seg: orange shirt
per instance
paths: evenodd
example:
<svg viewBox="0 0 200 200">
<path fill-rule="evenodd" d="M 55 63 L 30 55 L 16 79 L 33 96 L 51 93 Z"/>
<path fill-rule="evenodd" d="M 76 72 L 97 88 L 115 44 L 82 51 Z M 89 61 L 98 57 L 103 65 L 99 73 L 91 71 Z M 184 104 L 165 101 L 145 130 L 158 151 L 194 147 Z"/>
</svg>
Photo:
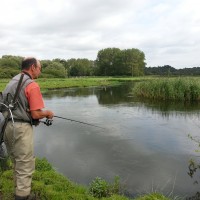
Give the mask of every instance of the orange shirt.
<svg viewBox="0 0 200 200">
<path fill-rule="evenodd" d="M 28 100 L 30 108 L 30 111 L 39 110 L 43 108 L 44 108 L 44 103 L 40 89 L 39 85 L 35 82 L 33 82 L 29 84 L 25 89 L 25 94 Z"/>
</svg>

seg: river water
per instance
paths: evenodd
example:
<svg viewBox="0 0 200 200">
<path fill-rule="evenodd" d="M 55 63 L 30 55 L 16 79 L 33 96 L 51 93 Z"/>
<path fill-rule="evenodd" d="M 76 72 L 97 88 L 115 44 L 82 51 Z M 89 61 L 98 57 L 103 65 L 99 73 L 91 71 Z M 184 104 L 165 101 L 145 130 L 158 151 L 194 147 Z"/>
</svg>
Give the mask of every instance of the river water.
<svg viewBox="0 0 200 200">
<path fill-rule="evenodd" d="M 199 137 L 200 127 L 200 105 L 192 105 L 180 103 L 165 103 L 165 104 L 140 101 L 130 94 L 133 83 L 110 87 L 97 87 L 56 90 L 43 94 L 46 107 L 54 111 L 55 115 L 65 117 L 90 123 L 104 128 L 98 128 L 56 118 L 54 118 L 53 125 L 48 127 L 42 124 L 35 128 L 35 154 L 39 157 L 46 157 L 56 170 L 61 173 L 76 183 L 87 185 L 97 177 L 101 177 L 109 182 L 113 182 L 115 176 L 119 176 L 122 187 L 127 195 L 132 196 L 153 192 L 160 192 L 166 195 L 171 196 L 191 197 L 199 191 L 199 186 L 195 181 L 200 181 L 198 171 L 192 179 L 188 174 L 189 159 L 199 160 L 199 153 L 194 151 L 199 148 L 195 142 L 188 138 L 188 134 Z"/>
</svg>

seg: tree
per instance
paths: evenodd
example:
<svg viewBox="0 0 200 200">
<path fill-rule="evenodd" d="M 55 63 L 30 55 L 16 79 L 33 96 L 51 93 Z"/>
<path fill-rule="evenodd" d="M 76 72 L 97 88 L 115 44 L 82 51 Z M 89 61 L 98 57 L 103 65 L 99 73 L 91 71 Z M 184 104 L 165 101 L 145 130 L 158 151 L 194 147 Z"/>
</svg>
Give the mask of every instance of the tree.
<svg viewBox="0 0 200 200">
<path fill-rule="evenodd" d="M 67 68 L 67 61 L 65 59 L 61 59 L 57 58 L 52 60 L 54 62 L 61 63 L 65 68 L 66 70 Z"/>
<path fill-rule="evenodd" d="M 17 56 L 5 55 L 0 59 L 0 78 L 10 78 L 14 76 L 20 72 L 22 57 Z"/>
<path fill-rule="evenodd" d="M 51 62 L 48 66 L 44 68 L 43 72 L 46 74 L 48 74 L 52 76 L 52 77 L 56 77 L 65 78 L 67 75 L 67 71 L 63 65 L 61 63 L 57 62 Z"/>
<path fill-rule="evenodd" d="M 23 58 L 18 56 L 4 55 L 0 60 L 0 67 L 3 68 L 9 68 L 16 69 L 20 69 L 21 63 L 21 62 Z"/>
<path fill-rule="evenodd" d="M 42 70 L 43 70 L 49 66 L 52 62 L 51 60 L 41 60 Z"/>
<path fill-rule="evenodd" d="M 69 71 L 70 76 L 89 76 L 94 74 L 94 62 L 87 59 L 71 59 L 68 61 Z"/>
<path fill-rule="evenodd" d="M 108 76 L 109 75 L 115 75 L 116 73 L 117 65 L 116 61 L 117 56 L 120 52 L 120 49 L 116 48 L 107 48 L 99 51 L 97 57 L 96 62 L 99 74 L 100 75 Z"/>
<path fill-rule="evenodd" d="M 145 56 L 143 52 L 138 49 L 137 49 L 131 48 L 133 49 L 128 49 L 124 50 L 124 58 L 123 56 L 124 62 L 124 67 L 126 70 L 127 75 L 136 76 L 143 75 L 144 73 L 144 68 L 146 64 L 144 61 L 145 60 Z"/>
<path fill-rule="evenodd" d="M 99 75 L 105 75 L 103 76 L 112 75 L 127 75 L 136 76 L 143 75 L 144 73 L 144 68 L 146 64 L 144 61 L 145 60 L 145 56 L 143 52 L 138 49 L 131 49 L 121 50 L 117 48 L 106 48 L 108 49 L 103 49 L 98 52 L 97 59 L 96 58 L 97 67 Z"/>
<path fill-rule="evenodd" d="M 151 67 L 146 67 L 145 70 L 145 75 L 162 75 L 164 76 L 177 75 L 180 73 L 181 74 L 179 71 L 169 65 L 163 65 L 165 66 Z"/>
</svg>

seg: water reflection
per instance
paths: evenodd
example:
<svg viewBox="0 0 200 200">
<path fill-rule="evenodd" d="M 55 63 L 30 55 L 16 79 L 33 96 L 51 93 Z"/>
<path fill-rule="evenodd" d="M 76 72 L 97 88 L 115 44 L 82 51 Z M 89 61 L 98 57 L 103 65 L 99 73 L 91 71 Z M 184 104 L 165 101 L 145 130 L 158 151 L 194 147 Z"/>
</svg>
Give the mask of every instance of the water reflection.
<svg viewBox="0 0 200 200">
<path fill-rule="evenodd" d="M 187 173 L 188 160 L 194 155 L 193 146 L 187 137 L 188 133 L 198 133 L 199 129 L 198 123 L 199 117 L 199 105 L 170 104 L 163 104 L 151 102 L 142 102 L 130 95 L 132 88 L 132 84 L 112 87 L 103 87 L 81 88 L 54 91 L 44 94 L 47 106 L 55 111 L 56 115 L 96 124 L 105 127 L 107 131 L 103 131 L 94 127 L 84 126 L 62 120 L 54 119 L 54 125 L 48 128 L 43 126 L 38 127 L 36 133 L 36 154 L 39 156 L 44 156 L 62 173 L 77 183 L 89 184 L 97 175 L 108 180 L 113 180 L 114 176 L 119 175 L 123 184 L 127 190 L 132 196 L 143 193 L 155 191 L 160 191 L 168 195 L 171 194 L 185 196 L 191 196 L 197 192 L 198 188 L 189 177 Z"/>
<path fill-rule="evenodd" d="M 190 135 L 189 138 L 195 143 L 196 143 L 197 148 L 196 151 L 198 154 L 189 161 L 188 171 L 188 175 L 190 176 L 193 181 L 194 186 L 195 185 L 198 185 L 200 180 L 200 161 L 199 159 L 200 155 L 199 157 L 200 150 L 199 152 L 200 148 L 199 150 L 200 145 L 200 141 L 199 137 L 194 137 Z M 200 198 L 200 191 L 199 189 L 197 193 L 192 196 L 187 198 L 187 200 L 199 200 Z"/>
</svg>

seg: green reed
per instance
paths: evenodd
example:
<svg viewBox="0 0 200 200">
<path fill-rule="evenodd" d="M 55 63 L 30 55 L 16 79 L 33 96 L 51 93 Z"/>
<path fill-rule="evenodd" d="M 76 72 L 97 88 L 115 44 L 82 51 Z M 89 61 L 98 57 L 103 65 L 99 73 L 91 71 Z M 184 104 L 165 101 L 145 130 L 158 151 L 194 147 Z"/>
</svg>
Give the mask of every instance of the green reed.
<svg viewBox="0 0 200 200">
<path fill-rule="evenodd" d="M 192 101 L 199 101 L 200 99 L 200 80 L 197 78 L 181 78 L 177 77 L 179 78 L 158 78 L 137 83 L 133 89 L 134 96 L 135 95 L 139 97 L 157 100 L 171 100 Z"/>
</svg>

